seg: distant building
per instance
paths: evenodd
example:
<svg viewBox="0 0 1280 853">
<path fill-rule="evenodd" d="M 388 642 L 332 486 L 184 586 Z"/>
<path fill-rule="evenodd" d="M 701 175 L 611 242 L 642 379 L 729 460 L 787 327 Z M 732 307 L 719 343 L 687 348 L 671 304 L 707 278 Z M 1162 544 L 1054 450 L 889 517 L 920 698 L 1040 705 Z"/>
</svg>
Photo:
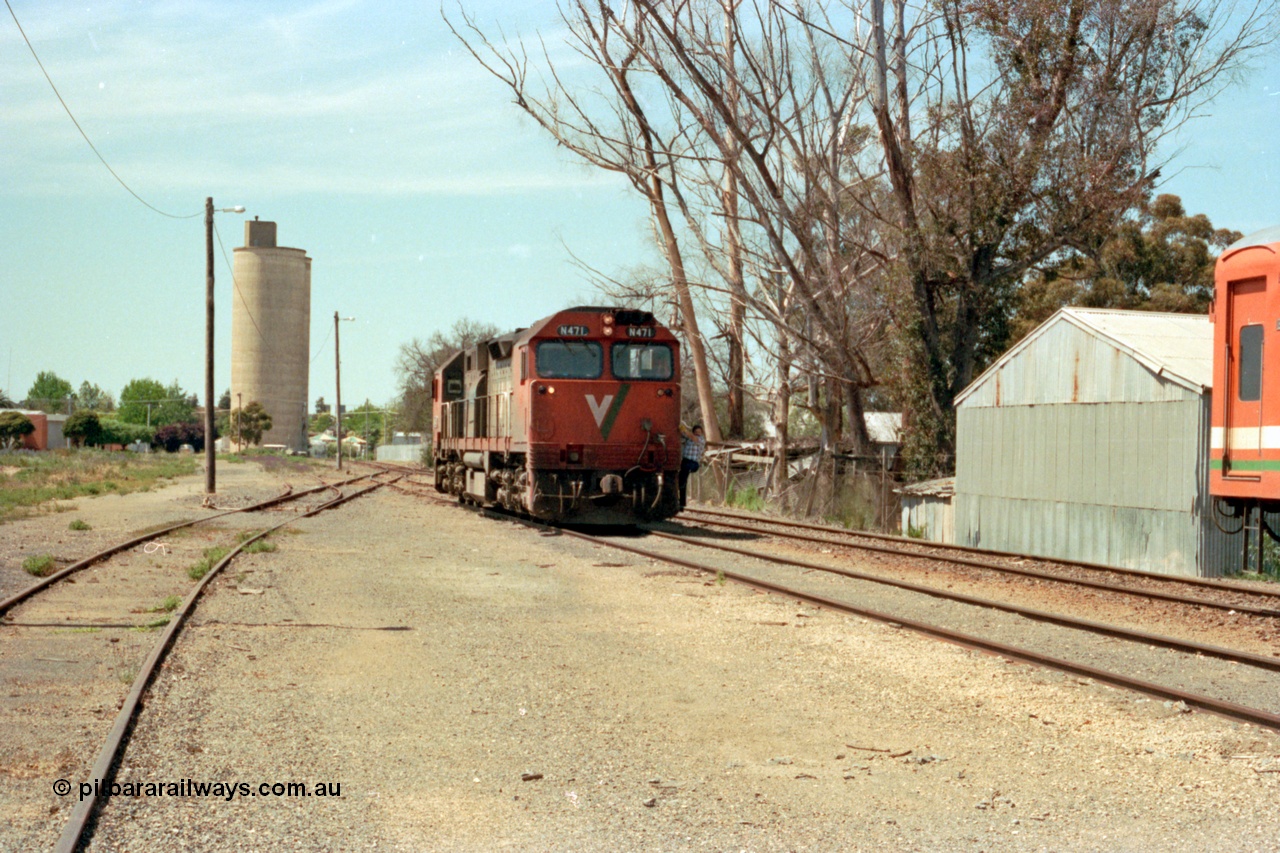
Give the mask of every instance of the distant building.
<svg viewBox="0 0 1280 853">
<path fill-rule="evenodd" d="M 1217 576 L 1240 565 L 1241 538 L 1218 529 L 1207 489 L 1209 457 L 1209 407 L 1212 379 L 1212 329 L 1208 316 L 1063 308 L 1002 356 L 957 397 L 957 461 L 954 502 L 955 543 L 986 548 L 1065 558 L 1179 575 Z"/>
<path fill-rule="evenodd" d="M 23 449 L 38 450 L 69 448 L 70 444 L 63 434 L 63 428 L 68 416 L 63 414 L 49 414 L 42 411 L 9 408 L 0 410 L 0 412 L 18 412 L 26 416 L 34 426 L 34 432 L 24 437 L 22 445 Z"/>
<path fill-rule="evenodd" d="M 232 317 L 231 404 L 233 409 L 258 401 L 272 418 L 272 428 L 263 434 L 262 444 L 278 444 L 297 450 L 307 449 L 311 260 L 303 249 L 279 247 L 276 241 L 276 223 L 255 219 L 245 223 L 245 246 L 234 248 L 234 287 Z"/>
</svg>

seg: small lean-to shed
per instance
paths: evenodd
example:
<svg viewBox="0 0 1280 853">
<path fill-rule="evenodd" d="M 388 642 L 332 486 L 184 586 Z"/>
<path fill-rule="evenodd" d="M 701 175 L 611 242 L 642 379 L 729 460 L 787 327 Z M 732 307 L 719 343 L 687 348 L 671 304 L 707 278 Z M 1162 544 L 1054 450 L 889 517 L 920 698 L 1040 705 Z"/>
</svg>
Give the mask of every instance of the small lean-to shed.
<svg viewBox="0 0 1280 853">
<path fill-rule="evenodd" d="M 957 397 L 956 543 L 960 544 L 1093 562 L 1177 575 L 1219 576 L 1240 562 L 1239 535 L 1224 534 L 1215 524 L 1208 490 L 1210 399 L 1212 379 L 1212 328 L 1208 316 L 1093 309 L 1063 308 L 1007 352 Z"/>
<path fill-rule="evenodd" d="M 955 477 L 950 477 L 914 483 L 898 490 L 901 500 L 901 533 L 905 536 L 948 544 L 952 544 L 955 540 L 953 503 L 955 487 Z"/>
</svg>

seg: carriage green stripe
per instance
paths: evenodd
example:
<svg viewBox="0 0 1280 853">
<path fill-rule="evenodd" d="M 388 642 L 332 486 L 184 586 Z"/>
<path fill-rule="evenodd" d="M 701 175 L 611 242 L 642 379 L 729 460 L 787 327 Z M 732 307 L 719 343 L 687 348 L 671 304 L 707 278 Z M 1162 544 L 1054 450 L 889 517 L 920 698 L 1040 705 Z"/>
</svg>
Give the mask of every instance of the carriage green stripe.
<svg viewBox="0 0 1280 853">
<path fill-rule="evenodd" d="M 1280 471 L 1280 460 L 1236 460 L 1232 461 L 1230 468 L 1234 471 Z M 1222 459 L 1215 459 L 1210 461 L 1210 468 L 1215 471 L 1222 470 Z"/>
</svg>

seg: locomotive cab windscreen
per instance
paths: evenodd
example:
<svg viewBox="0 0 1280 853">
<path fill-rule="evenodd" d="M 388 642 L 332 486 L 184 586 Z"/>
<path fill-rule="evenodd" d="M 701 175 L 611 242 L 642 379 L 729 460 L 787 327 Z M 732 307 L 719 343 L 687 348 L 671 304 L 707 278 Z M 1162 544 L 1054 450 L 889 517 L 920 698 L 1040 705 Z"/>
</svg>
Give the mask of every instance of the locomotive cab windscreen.
<svg viewBox="0 0 1280 853">
<path fill-rule="evenodd" d="M 535 372 L 541 378 L 570 379 L 599 379 L 603 372 L 603 348 L 599 342 L 582 340 L 546 340 L 538 342 L 535 351 Z"/>
</svg>

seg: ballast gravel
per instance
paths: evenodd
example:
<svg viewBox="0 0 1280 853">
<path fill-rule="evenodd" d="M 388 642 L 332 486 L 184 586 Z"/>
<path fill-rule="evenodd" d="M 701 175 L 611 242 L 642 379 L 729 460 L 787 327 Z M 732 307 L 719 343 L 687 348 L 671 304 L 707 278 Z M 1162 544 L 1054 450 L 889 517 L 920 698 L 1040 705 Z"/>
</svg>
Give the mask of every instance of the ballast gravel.
<svg viewBox="0 0 1280 853">
<path fill-rule="evenodd" d="M 1280 848 L 1280 739 L 1271 733 L 1067 676 L 964 650 L 897 628 L 820 610 L 631 555 L 384 489 L 277 535 L 278 551 L 256 555 L 215 581 L 157 680 L 116 777 L 123 783 L 247 782 L 255 795 L 116 796 L 100 814 L 90 851 L 159 849 L 487 851 L 742 850 L 1158 850 L 1265 851 Z M 274 796 L 270 784 L 336 785 L 339 796 Z M 48 796 L 52 810 L 68 812 L 74 798 Z"/>
</svg>

